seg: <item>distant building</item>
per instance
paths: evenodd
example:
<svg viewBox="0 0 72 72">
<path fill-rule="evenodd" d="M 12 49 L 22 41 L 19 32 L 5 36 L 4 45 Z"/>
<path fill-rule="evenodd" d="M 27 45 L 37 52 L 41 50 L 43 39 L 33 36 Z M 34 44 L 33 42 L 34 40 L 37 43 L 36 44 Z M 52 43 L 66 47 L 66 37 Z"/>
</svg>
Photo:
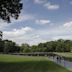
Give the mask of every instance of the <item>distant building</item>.
<svg viewBox="0 0 72 72">
<path fill-rule="evenodd" d="M 1 30 L 0 32 L 0 40 L 2 40 L 2 39 L 3 34 Z"/>
</svg>

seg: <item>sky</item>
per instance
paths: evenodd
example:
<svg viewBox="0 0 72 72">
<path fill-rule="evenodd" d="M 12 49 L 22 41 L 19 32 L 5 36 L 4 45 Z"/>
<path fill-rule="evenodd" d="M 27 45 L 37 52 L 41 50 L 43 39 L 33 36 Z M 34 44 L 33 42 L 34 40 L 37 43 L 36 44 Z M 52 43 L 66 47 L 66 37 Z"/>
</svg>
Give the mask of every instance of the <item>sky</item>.
<svg viewBox="0 0 72 72">
<path fill-rule="evenodd" d="M 23 0 L 21 1 L 23 4 L 23 9 L 22 9 L 19 17 L 18 20 L 14 20 L 12 17 L 11 22 L 12 23 L 7 23 L 0 19 L 0 30 L 3 31 L 3 39 L 8 39 L 13 41 L 17 43 L 18 44 L 27 43 L 31 45 L 38 45 L 36 44 L 41 43 L 53 40 L 62 39 L 71 39 L 72 41 L 72 0 Z"/>
</svg>

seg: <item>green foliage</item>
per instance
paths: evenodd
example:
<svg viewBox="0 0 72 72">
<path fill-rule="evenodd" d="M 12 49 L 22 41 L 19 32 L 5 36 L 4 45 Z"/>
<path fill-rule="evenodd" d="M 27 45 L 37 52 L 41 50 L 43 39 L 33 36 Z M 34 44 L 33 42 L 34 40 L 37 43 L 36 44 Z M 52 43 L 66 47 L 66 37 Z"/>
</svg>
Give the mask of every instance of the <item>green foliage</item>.
<svg viewBox="0 0 72 72">
<path fill-rule="evenodd" d="M 0 52 L 3 52 L 4 46 L 4 41 L 0 40 Z"/>
<path fill-rule="evenodd" d="M 0 31 L 0 40 L 2 40 L 2 35 L 3 35 L 2 31 Z"/>
<path fill-rule="evenodd" d="M 0 0 L 0 18 L 8 22 L 10 22 L 10 18 L 12 17 L 16 19 L 18 18 L 19 14 L 21 11 L 22 7 L 22 3 L 19 2 L 22 0 Z"/>
<path fill-rule="evenodd" d="M 66 40 L 60 39 L 56 41 L 50 41 L 45 43 L 41 43 L 36 46 L 32 46 L 31 49 L 31 51 L 36 52 L 71 52 L 72 48 L 72 41 L 70 40 Z"/>
<path fill-rule="evenodd" d="M 20 48 L 20 47 L 16 45 L 16 43 L 9 40 L 3 40 L 5 41 L 1 40 L 0 41 L 0 52 L 4 53 L 8 53 L 19 52 Z"/>
<path fill-rule="evenodd" d="M 27 44 L 22 44 L 20 50 L 20 52 L 24 53 L 25 51 L 25 53 L 30 52 L 30 46 Z"/>
<path fill-rule="evenodd" d="M 45 43 L 41 43 L 37 45 L 29 46 L 29 44 L 23 44 L 20 46 L 16 45 L 16 43 L 12 41 L 8 40 L 3 40 L 5 41 L 1 40 L 0 41 L 0 52 L 9 53 L 21 52 L 22 53 L 35 52 L 71 52 L 72 50 L 72 41 L 70 40 L 66 40 L 60 39 L 56 41 L 50 41 Z"/>
<path fill-rule="evenodd" d="M 36 45 L 32 45 L 34 46 L 31 46 L 31 52 L 38 52 L 38 47 Z"/>
</svg>

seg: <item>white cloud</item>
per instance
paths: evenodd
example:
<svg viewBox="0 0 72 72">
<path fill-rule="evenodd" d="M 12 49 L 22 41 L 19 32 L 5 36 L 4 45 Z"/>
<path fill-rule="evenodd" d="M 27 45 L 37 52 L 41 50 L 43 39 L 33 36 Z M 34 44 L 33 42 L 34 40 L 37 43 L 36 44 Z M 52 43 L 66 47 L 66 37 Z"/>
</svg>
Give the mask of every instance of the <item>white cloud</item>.
<svg viewBox="0 0 72 72">
<path fill-rule="evenodd" d="M 71 6 L 72 5 L 72 1 L 70 1 Z"/>
<path fill-rule="evenodd" d="M 4 39 L 8 39 L 14 41 L 19 44 L 26 43 L 31 44 L 29 45 L 37 44 L 44 41 L 45 40 L 42 40 L 38 34 L 35 34 L 36 30 L 35 32 L 34 29 L 30 27 L 23 27 L 25 28 L 18 29 L 14 29 L 11 31 L 4 31 L 3 33 L 3 37 Z"/>
<path fill-rule="evenodd" d="M 49 29 L 48 28 L 44 29 L 46 28 L 42 29 L 34 29 L 30 27 L 24 27 L 20 29 L 14 29 L 11 31 L 4 31 L 3 34 L 4 39 L 7 39 L 12 40 L 19 44 L 26 43 L 30 44 L 31 45 L 35 44 L 36 45 L 41 42 L 41 43 L 44 42 L 52 40 L 56 40 L 60 38 L 67 39 L 72 39 L 72 32 L 71 32 L 67 30 L 62 27 L 58 27 Z"/>
<path fill-rule="evenodd" d="M 0 20 L 0 30 L 3 30 L 7 25 L 8 27 L 8 23 L 1 19 Z"/>
<path fill-rule="evenodd" d="M 33 31 L 34 29 L 30 27 L 24 27 L 20 29 L 14 29 L 11 31 L 4 31 L 3 34 L 3 39 L 8 39 L 14 41 L 19 44 L 26 43 L 30 44 L 30 45 L 34 44 L 38 44 L 39 40 L 42 41 L 39 39 L 39 35 L 35 34 L 33 34 L 34 32 Z M 32 34 L 32 32 L 33 32 L 33 33 Z"/>
<path fill-rule="evenodd" d="M 50 10 L 56 10 L 60 8 L 60 6 L 56 4 L 52 4 L 49 2 L 45 4 L 44 3 L 44 7 L 45 7 Z"/>
<path fill-rule="evenodd" d="M 2 32 L 4 33 L 4 36 L 12 37 L 16 37 L 26 34 L 28 32 L 32 31 L 33 29 L 29 27 L 23 27 L 25 28 L 18 29 L 14 29 L 11 31 L 6 31 Z"/>
<path fill-rule="evenodd" d="M 24 21 L 22 22 L 32 20 L 34 19 L 34 16 L 31 14 L 21 14 L 17 20 L 16 20 L 13 18 L 11 18 L 11 23 L 7 23 L 7 22 L 1 19 L 0 20 L 0 30 L 6 29 L 7 27 L 13 24 L 17 24 L 17 22 L 21 22 Z"/>
<path fill-rule="evenodd" d="M 27 20 L 31 20 L 34 19 L 34 16 L 26 14 L 24 15 L 19 16 L 19 17 L 18 21 L 22 21 L 23 19 L 23 21 Z"/>
<path fill-rule="evenodd" d="M 30 14 L 21 14 L 17 20 L 16 20 L 12 18 L 12 23 L 15 22 L 19 22 L 23 21 L 32 20 L 34 19 L 34 16 Z"/>
<path fill-rule="evenodd" d="M 34 0 L 34 3 L 41 4 L 46 2 L 46 0 Z"/>
<path fill-rule="evenodd" d="M 37 20 L 35 21 L 37 24 L 46 25 L 44 24 L 49 24 L 50 22 L 50 20 L 46 20 L 42 19 L 44 20 Z"/>
<path fill-rule="evenodd" d="M 7 39 L 12 40 L 19 44 L 26 43 L 31 44 L 29 45 L 37 44 L 41 42 L 44 42 L 52 40 L 56 40 L 61 38 L 66 39 L 72 39 L 72 21 L 65 23 L 60 26 L 55 27 L 55 26 L 51 28 L 41 28 L 43 29 L 39 28 L 41 29 L 36 29 L 29 27 L 23 27 L 20 29 L 14 29 L 11 31 L 4 31 L 3 34 L 4 39 Z M 50 23 L 46 21 L 47 22 L 43 21 L 43 23 L 41 19 L 41 22 L 39 19 L 39 23 L 40 22 L 43 24 L 48 23 L 46 24 Z M 68 29 L 71 28 L 70 30 Z"/>
<path fill-rule="evenodd" d="M 47 0 L 34 0 L 34 3 L 40 4 L 49 10 L 56 10 L 60 8 L 61 7 L 57 4 L 51 4 L 51 2 L 47 2 Z"/>
<path fill-rule="evenodd" d="M 68 29 L 71 29 L 72 27 L 72 21 L 65 23 L 63 26 Z"/>
<path fill-rule="evenodd" d="M 29 45 L 37 44 L 41 42 L 45 42 L 47 40 L 43 39 L 42 38 L 40 35 L 40 33 L 38 33 L 38 30 L 36 30 L 30 27 L 24 27 L 20 29 L 14 29 L 11 31 L 4 31 L 3 34 L 3 39 L 7 39 L 12 40 L 19 44 L 26 43 L 31 44 Z"/>
<path fill-rule="evenodd" d="M 72 39 L 72 35 L 65 35 L 63 36 L 56 36 L 52 38 L 53 40 L 64 39 Z"/>
<path fill-rule="evenodd" d="M 35 34 L 31 36 L 33 37 L 31 38 L 35 39 L 40 38 L 40 35 L 36 34 Z"/>
</svg>

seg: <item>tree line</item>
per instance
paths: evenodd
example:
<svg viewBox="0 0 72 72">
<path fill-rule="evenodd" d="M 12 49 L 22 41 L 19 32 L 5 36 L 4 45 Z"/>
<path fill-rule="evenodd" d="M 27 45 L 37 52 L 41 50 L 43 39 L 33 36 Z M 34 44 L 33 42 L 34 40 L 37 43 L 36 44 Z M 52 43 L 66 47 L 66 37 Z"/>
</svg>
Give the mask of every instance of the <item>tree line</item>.
<svg viewBox="0 0 72 72">
<path fill-rule="evenodd" d="M 38 45 L 34 45 L 30 46 L 29 44 L 23 44 L 20 46 L 18 45 L 14 42 L 10 40 L 1 40 L 0 38 L 0 53 L 22 53 L 35 52 L 71 52 L 72 50 L 72 40 L 66 40 L 60 39 L 55 41 L 51 41 L 44 43 L 39 43 Z"/>
<path fill-rule="evenodd" d="M 14 42 L 10 40 L 0 40 L 0 52 L 3 53 L 13 53 L 21 51 L 20 50 L 19 46 Z"/>
</svg>

